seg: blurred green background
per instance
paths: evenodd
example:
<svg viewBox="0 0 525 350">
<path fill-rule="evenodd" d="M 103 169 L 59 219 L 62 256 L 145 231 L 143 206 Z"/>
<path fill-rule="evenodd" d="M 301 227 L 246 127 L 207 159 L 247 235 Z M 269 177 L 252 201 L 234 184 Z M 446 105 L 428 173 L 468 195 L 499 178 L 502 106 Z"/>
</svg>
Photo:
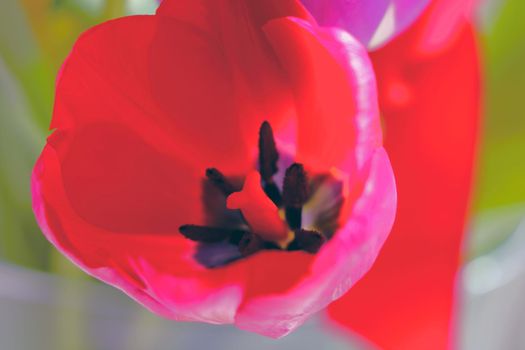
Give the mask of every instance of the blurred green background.
<svg viewBox="0 0 525 350">
<path fill-rule="evenodd" d="M 31 170 L 48 134 L 47 127 L 51 119 L 55 76 L 78 35 L 89 27 L 108 19 L 136 13 L 152 13 L 156 7 L 155 0 L 0 0 L 0 262 L 41 271 L 51 272 L 79 280 L 88 278 L 67 261 L 46 242 L 35 222 L 31 208 L 29 185 Z M 525 11 L 525 0 L 490 0 L 484 2 L 478 17 L 480 41 L 485 73 L 485 111 L 483 137 L 481 141 L 472 211 L 471 237 L 467 255 L 470 259 L 489 251 L 503 241 L 516 227 L 516 223 L 525 216 L 525 113 L 522 105 L 525 101 L 525 22 L 522 18 Z M 61 336 L 61 349 L 86 349 L 91 347 L 81 341 L 85 320 L 66 312 L 61 313 L 57 325 L 58 329 L 67 324 L 67 334 Z M 61 297 L 73 294 L 77 299 L 84 288 L 82 282 L 54 286 Z M 140 313 L 135 330 L 140 332 L 151 319 L 151 315 Z M 181 337 L 186 326 L 179 326 L 177 336 Z M 0 272 L 0 285 L 7 283 Z"/>
</svg>

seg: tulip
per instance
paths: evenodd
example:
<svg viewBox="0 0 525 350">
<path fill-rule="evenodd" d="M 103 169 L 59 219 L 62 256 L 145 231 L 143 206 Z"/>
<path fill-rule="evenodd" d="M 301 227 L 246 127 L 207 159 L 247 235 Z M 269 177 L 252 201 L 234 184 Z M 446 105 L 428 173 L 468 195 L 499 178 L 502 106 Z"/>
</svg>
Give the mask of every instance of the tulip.
<svg viewBox="0 0 525 350">
<path fill-rule="evenodd" d="M 47 238 L 66 256 L 92 276 L 118 288 L 155 313 L 174 320 L 228 324 L 272 337 L 283 337 L 348 290 L 372 265 L 393 224 L 396 202 L 395 182 L 388 157 L 383 148 L 374 73 L 365 48 L 344 30 L 320 28 L 300 3 L 292 0 L 257 1 L 247 0 L 164 0 L 155 15 L 126 17 L 104 23 L 85 32 L 78 40 L 59 73 L 50 137 L 35 167 L 32 179 L 33 208 L 38 222 Z"/>
</svg>

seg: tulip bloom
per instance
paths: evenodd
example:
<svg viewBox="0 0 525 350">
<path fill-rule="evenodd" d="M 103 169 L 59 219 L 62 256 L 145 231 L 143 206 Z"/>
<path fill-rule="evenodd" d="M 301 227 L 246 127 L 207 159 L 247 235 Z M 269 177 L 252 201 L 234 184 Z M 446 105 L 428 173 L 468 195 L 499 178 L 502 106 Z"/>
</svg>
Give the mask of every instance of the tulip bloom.
<svg viewBox="0 0 525 350">
<path fill-rule="evenodd" d="M 480 70 L 475 37 L 472 27 L 464 16 L 471 4 L 454 0 L 433 2 L 422 18 L 405 33 L 372 55 L 379 84 L 380 107 L 385 119 L 385 147 L 391 156 L 398 186 L 399 204 L 394 228 L 372 270 L 348 293 L 329 308 L 330 316 L 338 323 L 361 334 L 383 349 L 445 349 L 455 345 L 456 340 L 450 330 L 454 328 L 455 308 L 454 291 L 471 185 L 480 114 Z"/>
<path fill-rule="evenodd" d="M 346 292 L 370 268 L 390 230 L 395 213 L 396 195 L 392 170 L 382 142 L 374 74 L 365 48 L 344 31 L 321 28 L 295 0 L 260 1 L 242 0 L 217 1 L 165 0 L 154 16 L 133 16 L 107 22 L 84 33 L 78 40 L 58 76 L 51 134 L 35 168 L 32 180 L 34 211 L 45 236 L 64 254 L 91 275 L 120 289 L 155 313 L 176 320 L 228 324 L 273 337 L 283 336 L 304 322 L 306 318 Z"/>
</svg>

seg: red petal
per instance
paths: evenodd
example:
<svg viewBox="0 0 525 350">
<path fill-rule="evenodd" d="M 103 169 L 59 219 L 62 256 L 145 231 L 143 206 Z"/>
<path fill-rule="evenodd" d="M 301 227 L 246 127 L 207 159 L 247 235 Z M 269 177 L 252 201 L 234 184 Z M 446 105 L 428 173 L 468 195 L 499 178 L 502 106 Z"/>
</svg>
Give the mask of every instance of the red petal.
<svg viewBox="0 0 525 350">
<path fill-rule="evenodd" d="M 236 123 L 240 117 L 234 95 L 234 84 L 229 63 L 215 43 L 193 28 L 170 19 L 151 16 L 135 16 L 112 21 L 96 27 L 85 33 L 78 41 L 63 67 L 57 87 L 57 97 L 52 126 L 68 133 L 71 127 L 78 129 L 90 123 L 116 123 L 132 130 L 158 149 L 198 166 L 209 166 L 211 162 L 220 162 L 225 171 L 238 171 L 247 167 L 247 147 L 239 147 L 240 129 Z"/>
<path fill-rule="evenodd" d="M 414 50 L 421 27 L 426 25 L 423 19 L 410 31 L 372 56 L 378 74 L 381 100 L 380 104 L 385 114 L 386 130 L 386 147 L 391 156 L 397 180 L 399 196 L 399 208 L 394 229 L 372 270 L 344 297 L 329 308 L 330 315 L 339 323 L 360 333 L 382 348 L 391 349 L 448 349 L 450 324 L 455 318 L 453 311 L 455 282 L 472 178 L 473 165 L 480 113 L 480 69 L 472 27 L 463 21 L 458 38 L 451 38 L 447 51 L 421 59 Z M 407 98 L 398 99 L 392 92 L 400 87 Z"/>
<path fill-rule="evenodd" d="M 359 168 L 368 160 L 374 149 L 381 145 L 382 138 L 377 109 L 374 74 L 365 49 L 347 33 L 334 30 L 318 35 L 318 29 L 303 21 L 296 19 L 281 19 L 270 22 L 265 26 L 265 30 L 274 48 L 292 83 L 298 117 L 298 139 L 297 160 L 321 171 L 337 166 L 351 173 L 357 160 Z"/>
<path fill-rule="evenodd" d="M 412 49 L 416 55 L 431 55 L 447 49 L 461 36 L 465 20 L 469 21 L 473 16 L 478 0 L 435 0 L 431 2 L 425 14 L 424 24 L 420 23 L 419 32 Z"/>
<path fill-rule="evenodd" d="M 287 143 L 295 143 L 294 123 L 295 111 L 287 75 L 282 69 L 261 28 L 267 21 L 285 16 L 294 16 L 307 20 L 312 19 L 297 0 L 269 0 L 262 2 L 258 0 L 220 0 L 216 1 L 196 0 L 181 0 L 179 1 L 163 1 L 157 12 L 158 15 L 174 18 L 195 28 L 214 41 L 230 64 L 231 75 L 235 83 L 235 92 L 238 113 L 241 117 L 237 122 L 243 133 L 244 141 L 249 144 L 257 133 L 262 122 L 266 120 L 270 123 L 278 135 L 283 133 Z M 284 128 L 289 128 L 291 123 L 292 132 L 279 131 Z"/>
</svg>

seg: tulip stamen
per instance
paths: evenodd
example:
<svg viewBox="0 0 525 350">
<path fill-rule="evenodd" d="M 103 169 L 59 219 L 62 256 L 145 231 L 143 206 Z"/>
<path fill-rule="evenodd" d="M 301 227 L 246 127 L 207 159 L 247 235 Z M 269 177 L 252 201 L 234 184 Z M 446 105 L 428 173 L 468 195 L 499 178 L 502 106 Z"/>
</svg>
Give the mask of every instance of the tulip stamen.
<svg viewBox="0 0 525 350">
<path fill-rule="evenodd" d="M 302 250 L 313 254 L 317 253 L 321 247 L 327 240 L 326 236 L 320 232 L 313 230 L 300 229 L 295 231 L 295 237 L 293 241 L 289 245 L 287 249 L 293 251 L 298 250 Z"/>
<path fill-rule="evenodd" d="M 292 163 L 286 170 L 281 184 L 280 178 L 274 179 L 279 167 L 278 163 L 279 155 L 271 126 L 266 120 L 261 126 L 259 132 L 259 170 L 253 170 L 246 174 L 242 186 L 216 168 L 209 167 L 205 173 L 206 183 L 219 191 L 205 192 L 203 197 L 207 211 L 207 226 L 189 224 L 180 226 L 179 231 L 187 239 L 200 243 L 197 247 L 196 259 L 207 267 L 217 267 L 254 254 L 262 250 L 270 249 L 293 251 L 302 251 L 313 254 L 317 253 L 338 228 L 338 219 L 344 199 L 342 182 L 328 173 L 316 174 L 311 180 L 302 163 Z"/>
<path fill-rule="evenodd" d="M 228 240 L 233 243 L 237 243 L 241 241 L 242 237 L 248 233 L 248 231 L 239 229 L 235 229 L 212 227 L 203 226 L 195 225 L 184 225 L 179 227 L 179 232 L 184 236 L 189 239 L 193 241 L 208 243 L 213 243 Z"/>
<path fill-rule="evenodd" d="M 243 236 L 239 242 L 239 251 L 243 257 L 251 255 L 261 250 L 266 249 L 281 249 L 276 244 L 263 240 L 260 236 L 255 234 L 251 232 L 247 232 Z"/>
<path fill-rule="evenodd" d="M 237 190 L 235 188 L 228 180 L 218 169 L 214 168 L 207 168 L 205 174 L 208 180 L 222 192 L 226 196 L 228 196 Z"/>
<path fill-rule="evenodd" d="M 283 188 L 283 201 L 285 208 L 285 214 L 288 224 L 293 231 L 301 228 L 302 220 L 302 208 L 309 198 L 308 177 L 303 165 L 298 163 L 293 163 L 286 171 Z"/>
<path fill-rule="evenodd" d="M 270 124 L 266 121 L 264 121 L 261 126 L 259 132 L 259 171 L 264 184 L 263 188 L 268 197 L 274 202 L 276 206 L 281 207 L 282 199 L 280 191 L 278 187 L 274 182 L 273 177 L 278 171 L 278 166 L 279 154 L 277 150 L 272 128 Z"/>
</svg>

